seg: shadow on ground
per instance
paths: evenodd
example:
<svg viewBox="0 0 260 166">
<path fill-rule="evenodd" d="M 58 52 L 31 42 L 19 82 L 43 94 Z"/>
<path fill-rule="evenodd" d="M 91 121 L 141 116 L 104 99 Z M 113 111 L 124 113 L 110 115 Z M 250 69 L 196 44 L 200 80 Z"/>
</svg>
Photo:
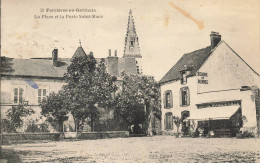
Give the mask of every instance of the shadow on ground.
<svg viewBox="0 0 260 166">
<path fill-rule="evenodd" d="M 18 153 L 11 149 L 3 149 L 2 153 L 3 151 L 3 159 L 7 160 L 7 163 L 20 163 L 22 162 L 18 154 Z"/>
</svg>

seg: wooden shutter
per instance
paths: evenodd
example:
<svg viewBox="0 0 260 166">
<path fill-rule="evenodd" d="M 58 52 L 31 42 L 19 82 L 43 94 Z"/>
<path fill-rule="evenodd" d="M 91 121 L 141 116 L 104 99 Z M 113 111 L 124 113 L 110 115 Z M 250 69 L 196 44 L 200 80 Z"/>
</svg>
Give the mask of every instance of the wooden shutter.
<svg viewBox="0 0 260 166">
<path fill-rule="evenodd" d="M 164 116 L 164 130 L 166 130 L 166 113 Z"/>
<path fill-rule="evenodd" d="M 163 93 L 163 98 L 164 108 L 166 108 L 166 92 Z"/>
<path fill-rule="evenodd" d="M 173 115 L 171 113 L 170 118 L 170 125 L 171 123 L 170 129 L 173 130 Z"/>
<path fill-rule="evenodd" d="M 170 91 L 170 108 L 174 107 L 173 106 L 173 100 L 172 91 Z"/>
<path fill-rule="evenodd" d="M 187 106 L 190 105 L 190 93 L 189 88 L 186 89 L 187 97 Z"/>
<path fill-rule="evenodd" d="M 181 107 L 182 105 L 182 89 L 180 89 L 179 94 L 179 103 Z"/>
</svg>

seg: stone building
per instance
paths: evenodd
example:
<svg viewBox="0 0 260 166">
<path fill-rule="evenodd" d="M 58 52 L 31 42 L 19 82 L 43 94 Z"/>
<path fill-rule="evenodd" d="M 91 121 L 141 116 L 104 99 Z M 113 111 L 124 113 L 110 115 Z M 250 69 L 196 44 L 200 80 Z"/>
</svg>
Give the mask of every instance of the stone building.
<svg viewBox="0 0 260 166">
<path fill-rule="evenodd" d="M 24 125 L 20 131 L 25 131 L 30 119 L 35 120 L 40 123 L 44 121 L 44 118 L 40 120 L 41 114 L 40 115 L 41 109 L 39 105 L 43 98 L 52 92 L 58 92 L 62 87 L 65 84 L 63 76 L 71 62 L 70 63 L 70 58 L 62 58 L 62 56 L 58 55 L 58 49 L 54 49 L 49 58 L 42 58 L 20 59 L 4 57 L 1 57 L 1 107 L 1 111 L 2 119 L 6 117 L 5 112 L 14 105 L 18 105 L 24 99 L 35 112 L 34 114 L 24 120 Z M 109 48 L 108 56 L 104 58 L 108 73 L 118 77 L 117 85 L 120 85 L 120 74 L 123 72 L 131 74 L 141 74 L 142 70 L 141 61 L 142 57 L 140 51 L 139 42 L 134 24 L 134 20 L 132 15 L 132 11 L 130 10 L 129 14 L 127 32 L 125 39 L 125 49 L 122 57 L 118 57 L 116 49 L 113 56 Z M 80 45 L 75 52 L 73 56 L 88 56 Z M 100 110 L 104 113 L 102 118 L 111 118 L 111 113 L 105 114 L 106 110 Z M 97 62 L 99 62 L 101 58 L 96 58 Z"/>
<path fill-rule="evenodd" d="M 255 133 L 259 127 L 259 92 L 256 96 L 260 83 L 260 79 L 259 74 L 252 69 L 225 41 L 221 40 L 221 35 L 213 31 L 210 35 L 211 45 L 207 47 L 188 53 L 184 54 L 179 60 L 164 76 L 160 81 L 162 104 L 162 128 L 165 133 L 182 133 L 186 135 L 200 131 L 203 134 L 213 133 L 220 136 L 227 135 L 233 135 L 244 130 Z"/>
</svg>

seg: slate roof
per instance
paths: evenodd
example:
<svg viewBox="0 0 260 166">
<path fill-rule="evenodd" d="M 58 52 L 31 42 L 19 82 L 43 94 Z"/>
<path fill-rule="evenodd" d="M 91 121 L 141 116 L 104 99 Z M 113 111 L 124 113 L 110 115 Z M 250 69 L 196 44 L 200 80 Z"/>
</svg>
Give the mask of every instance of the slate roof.
<svg viewBox="0 0 260 166">
<path fill-rule="evenodd" d="M 58 61 L 58 67 L 53 67 L 53 65 L 52 60 L 44 59 L 23 59 L 3 58 L 2 56 L 2 65 L 3 63 L 5 67 L 4 70 L 1 66 L 1 74 L 3 75 L 16 76 L 30 76 L 45 77 L 62 78 L 67 70 L 68 65 L 69 67 L 70 61 Z"/>
<path fill-rule="evenodd" d="M 211 52 L 211 46 L 208 46 L 208 47 L 197 50 L 190 53 L 188 53 L 184 54 L 174 66 L 167 72 L 159 82 L 160 84 L 165 83 L 171 81 L 176 81 L 181 79 L 181 76 L 180 71 L 186 67 L 187 65 L 189 69 L 190 67 L 190 73 L 187 77 L 195 75 L 196 73 L 209 56 Z"/>
<path fill-rule="evenodd" d="M 80 56 L 86 56 L 87 55 L 82 47 L 80 47 L 82 46 L 78 47 L 74 54 L 72 58 Z"/>
<path fill-rule="evenodd" d="M 43 58 L 21 59 L 17 59 L 13 58 L 1 57 L 1 75 L 13 76 L 34 77 L 58 78 L 62 79 L 67 70 L 67 68 L 70 64 L 71 62 L 71 58 L 58 58 L 58 65 L 57 67 L 53 67 L 53 65 L 52 58 Z M 118 72 L 119 73 L 115 75 L 119 75 L 122 71 L 128 73 L 136 74 L 136 63 L 134 58 L 118 58 Z M 78 47 L 74 54 L 72 58 L 80 56 L 87 56 L 87 55 L 82 47 Z M 102 58 L 95 58 L 98 64 L 100 62 Z M 106 60 L 107 62 L 107 58 L 103 58 Z M 112 74 L 114 73 L 109 73 Z"/>
</svg>

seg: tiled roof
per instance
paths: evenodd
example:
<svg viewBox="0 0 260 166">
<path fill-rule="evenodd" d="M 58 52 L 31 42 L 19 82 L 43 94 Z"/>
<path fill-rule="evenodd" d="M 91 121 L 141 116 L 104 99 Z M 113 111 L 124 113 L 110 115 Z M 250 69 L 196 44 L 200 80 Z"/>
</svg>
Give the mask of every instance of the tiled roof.
<svg viewBox="0 0 260 166">
<path fill-rule="evenodd" d="M 198 71 L 201 66 L 206 60 L 209 56 L 211 52 L 211 48 L 209 45 L 208 47 L 194 51 L 194 52 L 184 54 L 181 58 L 163 77 L 159 82 L 160 84 L 165 83 L 169 81 L 174 81 L 180 80 L 181 76 L 180 71 L 187 67 L 190 68 L 190 73 L 188 76 L 188 77 L 194 75 Z"/>
<path fill-rule="evenodd" d="M 4 58 L 2 56 L 2 63 L 5 64 L 5 70 L 1 70 L 1 74 L 5 75 L 16 76 L 28 76 L 47 77 L 51 77 L 62 78 L 68 67 L 70 63 L 70 61 L 58 61 L 58 67 L 53 67 L 53 65 L 52 60 L 40 59 L 22 59 Z"/>
</svg>

